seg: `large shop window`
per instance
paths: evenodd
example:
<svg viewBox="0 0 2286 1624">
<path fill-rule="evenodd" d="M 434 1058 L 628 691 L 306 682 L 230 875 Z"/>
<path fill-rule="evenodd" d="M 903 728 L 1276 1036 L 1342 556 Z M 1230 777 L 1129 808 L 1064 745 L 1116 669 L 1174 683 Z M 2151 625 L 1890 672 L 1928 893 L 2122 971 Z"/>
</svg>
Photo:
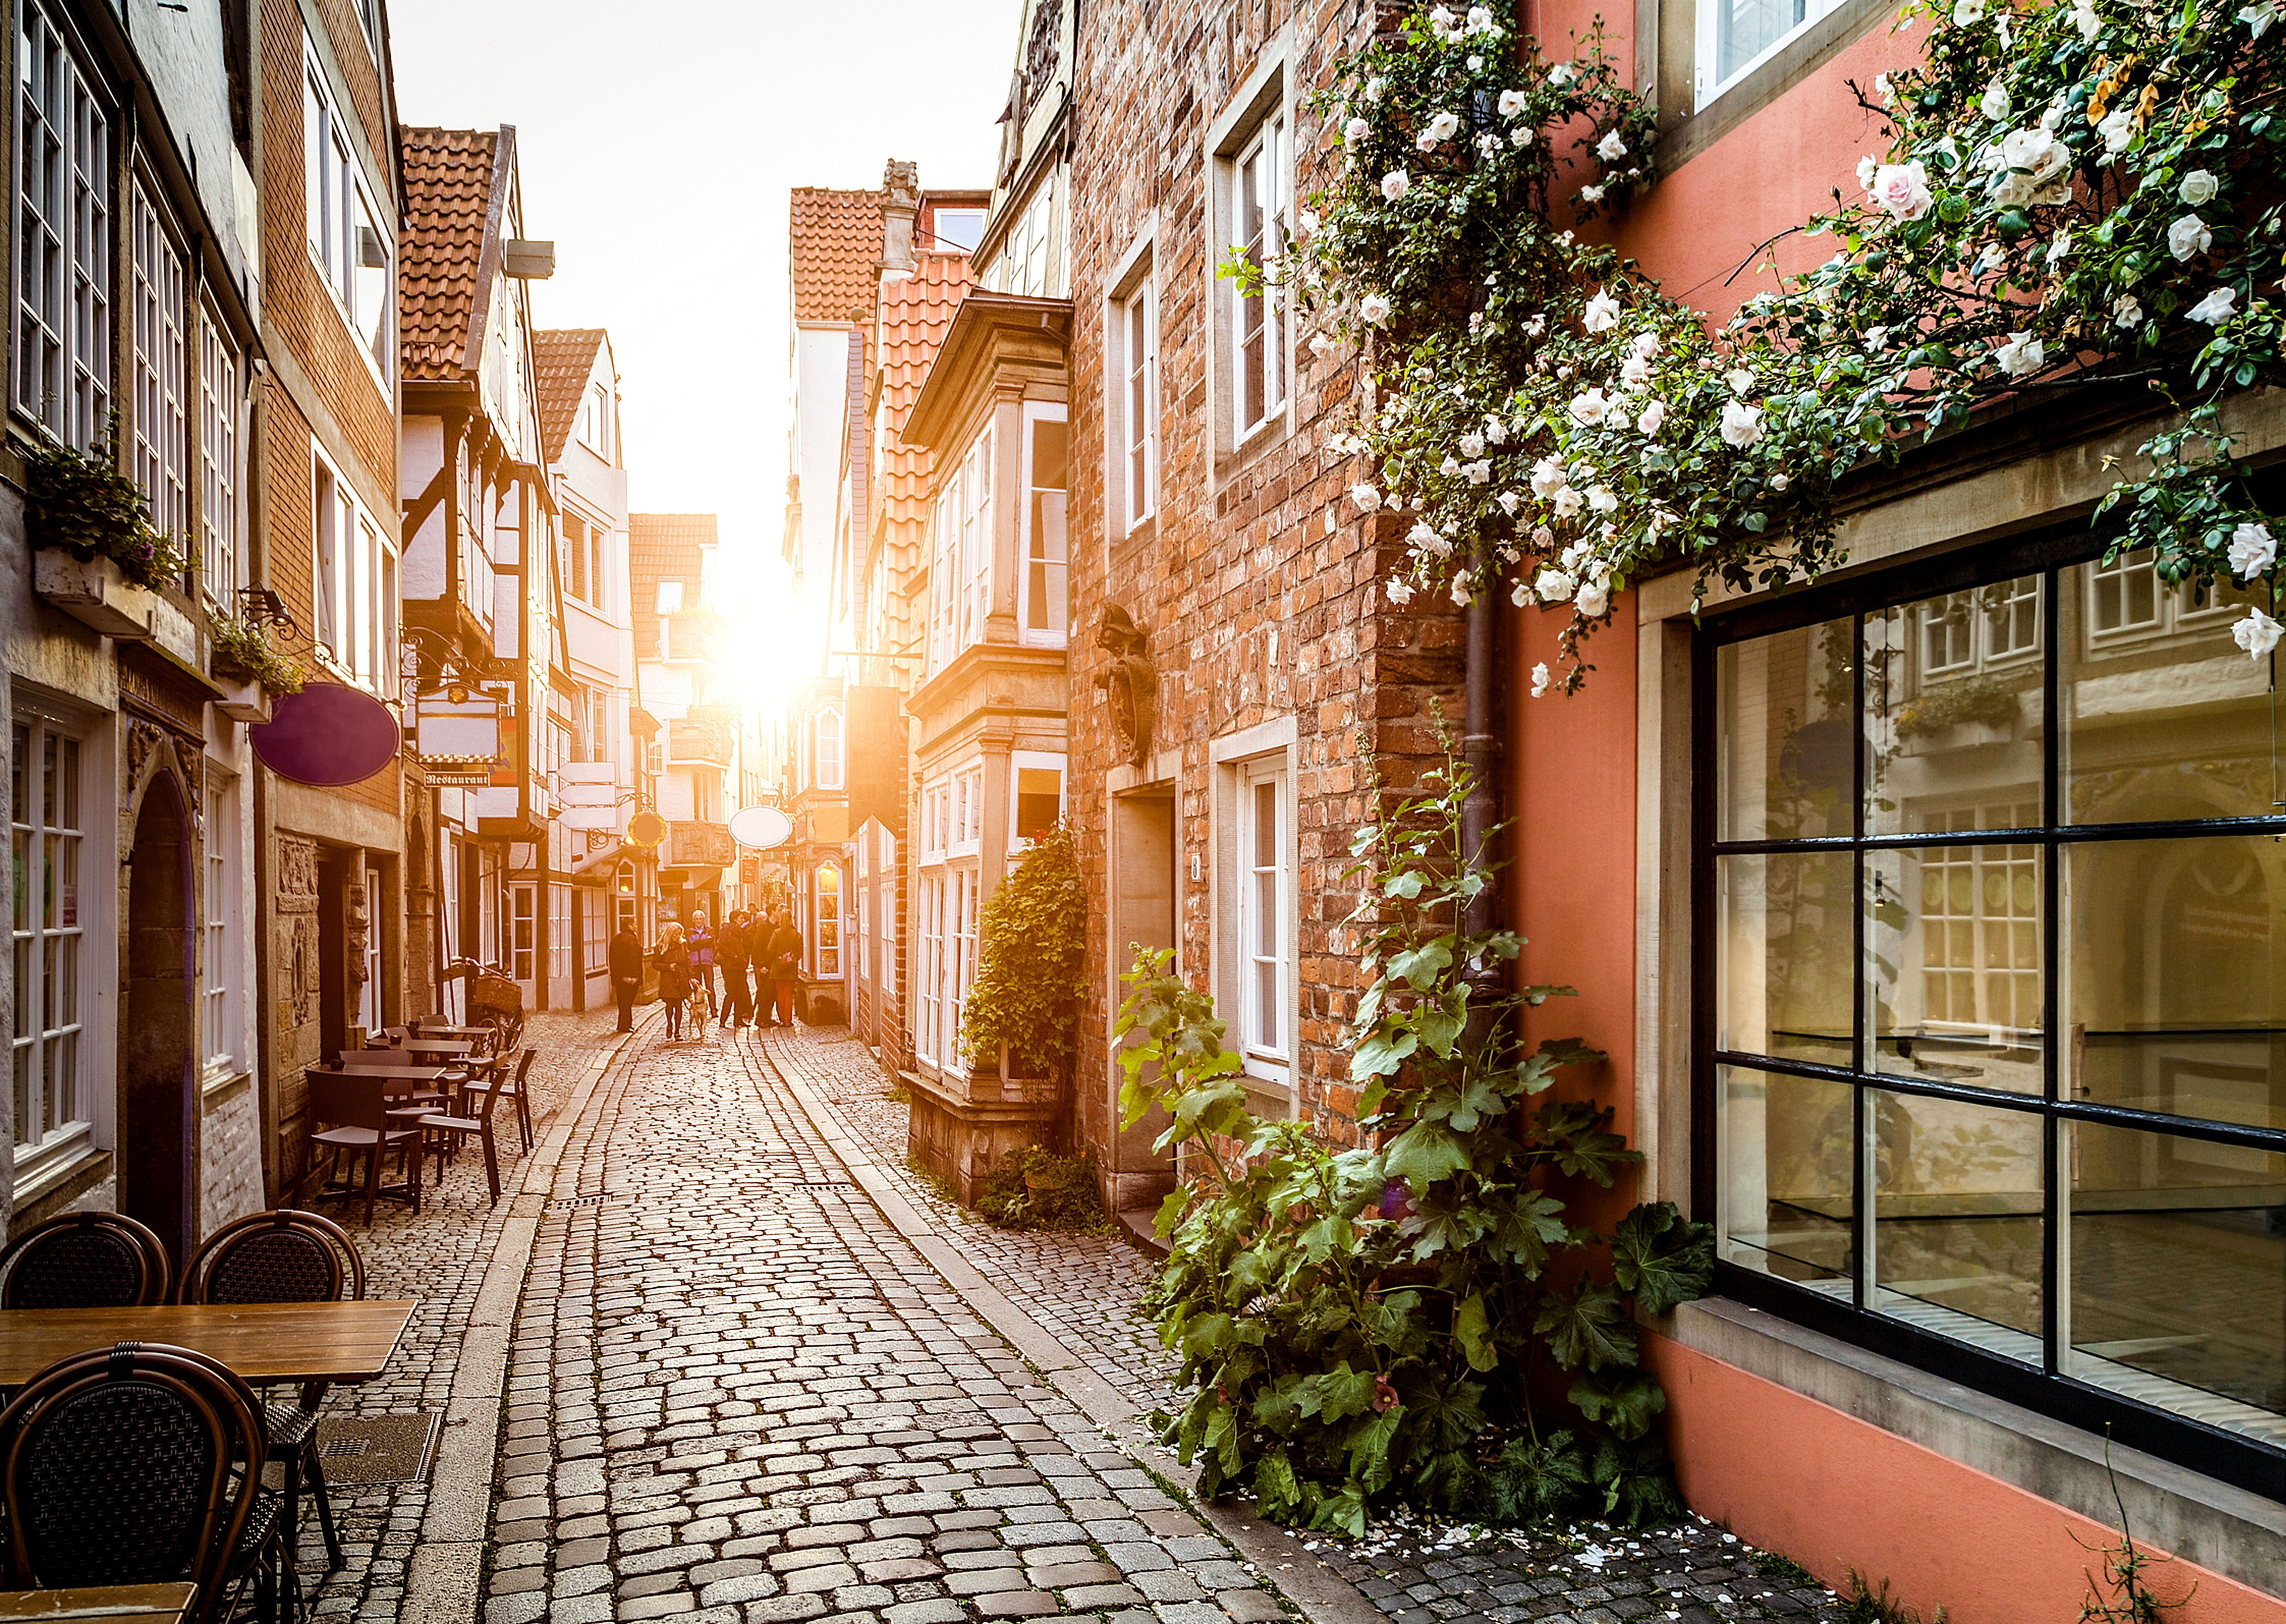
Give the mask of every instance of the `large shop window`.
<svg viewBox="0 0 2286 1624">
<path fill-rule="evenodd" d="M 82 743 L 49 722 L 34 717 L 13 724 L 11 765 L 14 1017 L 12 1037 L 14 1142 L 18 1163 L 68 1141 L 85 1129 L 92 1102 L 87 1096 L 87 1057 L 81 991 L 85 946 L 82 909 Z"/>
<path fill-rule="evenodd" d="M 2026 1404 L 2275 1493 L 2286 1437 L 2286 806 L 2269 662 L 2251 662 L 2228 636 L 2243 596 L 2172 587 L 2136 555 L 2110 565 L 2034 548 L 1914 582 L 1919 595 L 1825 600 L 1829 617 L 1804 623 L 1792 605 L 1709 635 L 1702 712 L 1701 938 L 1716 945 L 1700 1000 L 1702 1196 L 1718 1222 L 1726 1288 Z"/>
<path fill-rule="evenodd" d="M 19 11 L 17 150 L 18 154 L 17 332 L 14 397 L 17 406 L 58 438 L 84 451 L 104 434 L 111 407 L 111 239 L 112 175 L 107 112 L 43 9 L 28 2 Z"/>
</svg>

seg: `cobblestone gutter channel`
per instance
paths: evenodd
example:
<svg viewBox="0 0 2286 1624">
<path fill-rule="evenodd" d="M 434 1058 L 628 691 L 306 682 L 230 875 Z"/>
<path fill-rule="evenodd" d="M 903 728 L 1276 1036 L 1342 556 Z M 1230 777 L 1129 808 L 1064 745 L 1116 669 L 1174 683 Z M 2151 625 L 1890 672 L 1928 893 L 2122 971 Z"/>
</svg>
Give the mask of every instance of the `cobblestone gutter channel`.
<svg viewBox="0 0 2286 1624">
<path fill-rule="evenodd" d="M 425 1305 L 386 1382 L 335 1399 L 357 1412 L 447 1411 L 430 1483 L 340 1496 L 351 1560 L 311 1596 L 319 1616 L 456 1624 L 658 1619 L 906 1624 L 1089 1614 L 1115 1624 L 1257 1624 L 1299 1610 L 1326 1624 L 1458 1618 L 1565 1620 L 1838 1616 L 1823 1591 L 1786 1592 L 1762 1579 L 1742 1548 L 1698 1524 L 1643 1541 L 1462 1538 L 1450 1528 L 1393 1529 L 1357 1548 L 1297 1539 L 1250 1518 L 1234 1501 L 1194 1509 L 1174 1462 L 1135 1421 L 1167 1395 L 1165 1362 L 1138 1309 L 1148 1265 L 1110 1238 L 1011 1235 L 966 1221 L 903 1169 L 903 1112 L 865 1050 L 832 1032 L 659 1043 L 655 1021 L 619 1049 L 604 1015 L 536 1022 L 543 1135 L 488 1210 L 480 1171 L 463 1157 L 419 1221 L 391 1217 L 363 1237 L 378 1291 L 422 1296 Z M 323 1568 L 311 1538 L 302 1571 Z"/>
</svg>

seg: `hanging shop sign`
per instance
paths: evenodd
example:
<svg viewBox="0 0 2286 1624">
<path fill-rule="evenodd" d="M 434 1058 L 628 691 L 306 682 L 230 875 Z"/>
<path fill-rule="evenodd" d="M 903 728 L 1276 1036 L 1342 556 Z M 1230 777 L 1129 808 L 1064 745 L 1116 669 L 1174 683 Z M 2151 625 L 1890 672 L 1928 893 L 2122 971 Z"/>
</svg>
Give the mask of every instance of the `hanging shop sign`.
<svg viewBox="0 0 2286 1624">
<path fill-rule="evenodd" d="M 248 735 L 256 757 L 280 778 L 312 787 L 339 787 L 363 782 L 384 769 L 398 755 L 401 743 L 400 725 L 393 713 L 375 698 L 359 690 L 335 684 L 312 684 L 296 693 L 273 696 L 272 721 L 249 727 Z"/>
<path fill-rule="evenodd" d="M 646 808 L 636 812 L 629 818 L 625 836 L 626 843 L 631 847 L 651 848 L 659 846 L 666 840 L 669 827 L 666 819 L 656 811 Z"/>
<path fill-rule="evenodd" d="M 753 849 L 768 849 L 784 843 L 792 835 L 792 823 L 786 814 L 777 808 L 759 806 L 743 808 L 731 816 L 727 826 L 731 838 L 739 846 Z"/>
</svg>

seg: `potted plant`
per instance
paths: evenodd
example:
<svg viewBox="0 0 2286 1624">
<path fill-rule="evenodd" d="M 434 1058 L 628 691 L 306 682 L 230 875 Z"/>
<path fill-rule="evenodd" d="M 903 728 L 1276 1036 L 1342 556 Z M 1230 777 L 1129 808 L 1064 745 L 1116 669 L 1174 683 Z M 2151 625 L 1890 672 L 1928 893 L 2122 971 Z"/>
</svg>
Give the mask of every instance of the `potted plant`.
<svg viewBox="0 0 2286 1624">
<path fill-rule="evenodd" d="M 307 676 L 301 666 L 274 648 L 263 625 L 232 617 L 217 617 L 212 623 L 210 667 L 217 683 L 225 689 L 225 697 L 215 702 L 217 710 L 233 721 L 264 723 L 271 719 L 270 696 L 300 691 Z"/>
<path fill-rule="evenodd" d="M 42 597 L 107 637 L 141 639 L 152 637 L 157 590 L 178 579 L 196 560 L 181 540 L 154 527 L 148 497 L 115 463 L 116 414 L 103 438 L 85 453 L 43 434 L 25 453 L 28 529 L 35 555 L 35 587 Z"/>
</svg>

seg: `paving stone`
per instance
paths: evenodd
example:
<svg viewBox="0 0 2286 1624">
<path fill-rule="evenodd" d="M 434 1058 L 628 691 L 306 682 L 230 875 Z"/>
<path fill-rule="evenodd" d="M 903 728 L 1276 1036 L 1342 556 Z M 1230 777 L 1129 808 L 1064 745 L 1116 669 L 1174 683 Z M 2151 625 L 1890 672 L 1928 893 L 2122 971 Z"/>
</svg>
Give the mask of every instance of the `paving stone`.
<svg viewBox="0 0 2286 1624">
<path fill-rule="evenodd" d="M 1033 1589 L 991 1593 L 976 1597 L 974 1604 L 980 1618 L 1012 1618 L 1040 1616 L 1059 1612 L 1059 1607 L 1054 1596 Z"/>
</svg>

